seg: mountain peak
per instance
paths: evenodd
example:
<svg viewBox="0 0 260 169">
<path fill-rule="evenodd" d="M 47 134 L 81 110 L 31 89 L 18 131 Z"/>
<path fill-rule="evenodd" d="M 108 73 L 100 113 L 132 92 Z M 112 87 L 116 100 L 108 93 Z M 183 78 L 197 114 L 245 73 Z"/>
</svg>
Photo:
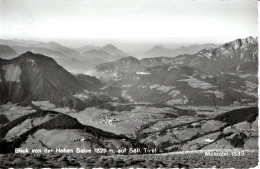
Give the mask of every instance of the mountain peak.
<svg viewBox="0 0 260 169">
<path fill-rule="evenodd" d="M 101 48 L 103 50 L 108 53 L 112 55 L 118 55 L 124 56 L 128 55 L 113 45 L 111 44 L 107 44 L 107 45 Z"/>
<path fill-rule="evenodd" d="M 245 39 L 248 43 L 256 43 L 257 42 L 257 38 L 252 38 L 254 37 L 250 36 Z"/>
<path fill-rule="evenodd" d="M 138 59 L 132 56 L 126 56 L 128 57 L 124 57 L 118 60 L 127 60 L 136 61 L 140 61 Z"/>
<path fill-rule="evenodd" d="M 52 58 L 41 54 L 37 54 L 30 51 L 28 51 L 24 53 L 17 57 L 20 58 L 28 58 L 28 57 L 36 59 L 46 59 L 54 61 L 56 61 Z"/>
<path fill-rule="evenodd" d="M 88 55 L 89 54 L 100 55 L 104 56 L 102 55 L 109 55 L 107 52 L 99 48 L 94 48 L 96 49 L 90 49 L 90 50 L 83 53 L 83 54 Z"/>
<path fill-rule="evenodd" d="M 28 51 L 24 53 L 13 59 L 12 60 L 25 64 L 26 63 L 30 63 L 34 65 L 37 64 L 43 64 L 54 65 L 58 65 L 56 61 L 52 58 L 44 55 L 38 54 L 36 54 L 30 51 Z"/>
<path fill-rule="evenodd" d="M 161 48 L 165 49 L 166 48 L 162 45 L 156 45 L 152 48 L 155 49 L 163 49 Z"/>
<path fill-rule="evenodd" d="M 231 42 L 225 44 L 223 45 L 228 46 L 230 45 L 234 47 L 235 49 L 240 48 L 242 48 L 248 46 L 250 44 L 257 44 L 257 39 L 252 37 L 253 36 L 249 36 L 249 37 L 242 39 L 237 39 Z"/>
<path fill-rule="evenodd" d="M 34 55 L 34 53 L 30 51 L 28 51 L 23 54 L 25 55 Z"/>
<path fill-rule="evenodd" d="M 155 46 L 150 49 L 146 51 L 145 50 L 144 56 L 147 57 L 151 57 L 166 56 L 171 56 L 172 54 L 172 50 L 167 48 L 162 45 L 157 45 Z"/>
<path fill-rule="evenodd" d="M 52 42 L 48 42 L 47 44 L 56 45 L 60 45 L 60 44 L 54 41 L 50 41 Z"/>
<path fill-rule="evenodd" d="M 117 48 L 115 46 L 111 44 L 107 44 L 106 46 L 103 47 L 113 48 Z"/>
</svg>

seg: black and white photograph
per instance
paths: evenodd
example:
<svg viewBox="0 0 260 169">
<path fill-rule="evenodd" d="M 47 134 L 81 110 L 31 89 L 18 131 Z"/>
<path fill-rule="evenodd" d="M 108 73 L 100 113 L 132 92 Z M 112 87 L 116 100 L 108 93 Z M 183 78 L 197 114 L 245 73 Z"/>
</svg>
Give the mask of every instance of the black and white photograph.
<svg viewBox="0 0 260 169">
<path fill-rule="evenodd" d="M 254 168 L 258 167 L 258 10 L 258 0 L 0 0 L 0 168 Z"/>
</svg>

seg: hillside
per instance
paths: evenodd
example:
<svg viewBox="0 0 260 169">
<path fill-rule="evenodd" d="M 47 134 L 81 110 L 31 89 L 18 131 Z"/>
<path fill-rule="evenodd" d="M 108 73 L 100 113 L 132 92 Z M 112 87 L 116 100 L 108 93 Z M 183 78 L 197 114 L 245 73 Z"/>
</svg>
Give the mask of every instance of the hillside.
<svg viewBox="0 0 260 169">
<path fill-rule="evenodd" d="M 75 149 L 79 147 L 93 150 L 98 147 L 117 150 L 120 148 L 128 148 L 137 147 L 141 149 L 145 147 L 150 148 L 156 148 L 156 153 L 162 155 L 168 152 L 202 150 L 215 150 L 242 148 L 248 150 L 254 150 L 257 148 L 258 126 L 258 108 L 256 107 L 238 109 L 222 112 L 219 110 L 206 115 L 206 111 L 204 112 L 206 116 L 198 116 L 201 111 L 184 110 L 170 106 L 164 105 L 144 105 L 138 104 L 132 105 L 133 109 L 125 110 L 120 112 L 113 110 L 104 114 L 104 110 L 96 108 L 95 113 L 91 113 L 91 107 L 81 112 L 65 114 L 54 111 L 37 109 L 32 113 L 28 113 L 8 122 L 4 126 L 0 128 L 0 153 L 12 153 L 16 147 L 26 148 L 39 148 L 37 149 L 64 147 L 68 149 Z M 105 124 L 102 116 L 113 119 L 121 119 Z M 123 126 L 129 130 L 133 130 L 135 134 L 130 136 L 127 131 L 122 130 Z M 9 114 L 12 108 L 3 111 L 4 114 Z M 116 130 L 121 130 L 121 134 L 115 134 Z M 122 119 L 122 115 L 128 117 Z M 129 125 L 135 126 L 129 129 Z M 125 154 L 131 154 L 128 150 Z M 116 151 L 110 154 L 117 154 Z M 110 153 L 103 153 L 104 156 Z M 144 151 L 139 152 L 142 153 L 137 155 L 141 155 Z M 93 156 L 96 152 L 91 153 Z M 97 117 L 93 119 L 93 115 Z"/>
<path fill-rule="evenodd" d="M 86 88 L 89 90 L 94 90 L 94 91 L 99 89 L 104 86 L 104 83 L 99 80 L 99 79 L 94 76 L 91 76 L 83 74 L 76 74 L 78 75 L 74 75 L 78 81 L 80 81 L 84 86 Z"/>
<path fill-rule="evenodd" d="M 168 48 L 162 45 L 157 45 L 148 50 L 143 52 L 141 55 L 142 57 L 146 58 L 163 57 L 168 57 L 173 58 L 179 55 L 186 54 L 194 54 L 204 49 L 209 49 L 218 47 L 220 45 L 210 44 L 196 44 L 194 45 L 187 46 L 183 46 L 176 48 Z"/>
<path fill-rule="evenodd" d="M 53 59 L 39 54 L 35 54 L 31 52 L 26 52 L 18 57 L 11 60 L 5 60 L 1 62 L 0 76 L 0 80 L 1 90 L 0 88 L 1 97 L 0 102 L 2 104 L 10 101 L 14 103 L 20 102 L 25 105 L 30 103 L 31 101 L 36 100 L 41 101 L 45 100 L 60 106 L 63 107 L 68 107 L 72 108 L 79 109 L 86 106 L 83 101 L 73 96 L 76 94 L 84 92 L 86 90 L 97 87 L 95 83 L 99 84 L 100 86 L 100 82 L 96 79 L 90 78 L 88 82 L 87 81 L 88 78 L 83 79 L 84 83 L 82 83 L 78 80 L 71 74 L 62 67 L 56 63 Z"/>
<path fill-rule="evenodd" d="M 96 67 L 97 71 L 101 72 L 111 85 L 107 87 L 107 92 L 117 94 L 114 96 L 122 96 L 136 102 L 161 103 L 166 103 L 171 105 L 218 106 L 240 104 L 254 104 L 257 100 L 257 86 L 258 82 L 256 73 L 258 65 L 257 52 L 258 51 L 256 38 L 248 37 L 249 38 L 235 40 L 219 47 L 210 49 L 205 49 L 193 55 L 180 55 L 174 58 L 166 57 L 145 58 L 140 60 L 132 57 L 128 57 L 111 62 L 102 64 Z M 114 87 L 114 92 L 110 90 Z M 120 91 L 116 93 L 115 90 Z"/>
<path fill-rule="evenodd" d="M 134 71 L 136 69 L 142 69 L 143 67 L 140 61 L 134 57 L 130 56 L 129 57 L 125 57 L 117 60 L 115 61 L 110 62 L 99 65 L 96 68 L 97 71 L 109 73 L 114 73 L 122 71 L 123 72 Z"/>
<path fill-rule="evenodd" d="M 82 125 L 74 118 L 67 115 L 52 111 L 46 111 L 38 110 L 37 112 L 28 114 L 12 121 L 0 129 L 1 133 L 0 138 L 0 153 L 14 153 L 14 149 L 18 147 L 25 147 L 29 149 L 36 147 L 39 149 L 49 148 L 57 148 L 56 145 L 57 144 L 62 147 L 65 146 L 68 148 L 77 148 L 79 145 L 81 148 L 92 149 L 100 147 L 105 148 L 118 148 L 126 146 L 133 146 L 136 144 L 135 140 L 132 140 L 122 135 L 116 135 L 116 134 L 103 131 L 94 127 Z M 86 139 L 84 141 L 80 141 L 82 137 Z M 59 136 L 59 141 L 54 139 Z M 56 143 L 52 144 L 54 140 Z M 26 129 L 22 128 L 26 126 Z"/>
</svg>

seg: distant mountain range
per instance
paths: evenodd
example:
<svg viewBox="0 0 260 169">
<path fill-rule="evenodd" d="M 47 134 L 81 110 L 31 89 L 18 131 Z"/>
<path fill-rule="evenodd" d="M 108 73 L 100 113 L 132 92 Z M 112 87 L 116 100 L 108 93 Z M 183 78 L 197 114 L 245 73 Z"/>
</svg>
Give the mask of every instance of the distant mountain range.
<svg viewBox="0 0 260 169">
<path fill-rule="evenodd" d="M 103 72 L 104 78 L 111 77 L 112 84 L 122 91 L 121 95 L 128 97 L 129 99 L 141 102 L 150 102 L 154 103 L 161 102 L 170 104 L 189 105 L 226 105 L 250 103 L 255 103 L 257 99 L 257 93 L 258 45 L 257 38 L 249 37 L 245 39 L 238 39 L 215 48 L 202 50 L 196 54 L 190 55 L 180 55 L 174 58 L 166 57 L 147 58 L 139 60 L 135 58 L 131 57 L 124 58 L 119 60 L 102 64 L 96 67 L 97 71 Z"/>
<path fill-rule="evenodd" d="M 183 54 L 194 54 L 198 52 L 203 49 L 207 49 L 214 48 L 218 47 L 220 45 L 212 44 L 201 44 L 199 45 L 195 44 L 197 45 L 186 46 L 188 47 L 180 46 L 182 47 L 172 49 L 164 47 L 163 45 L 159 45 L 155 46 L 152 48 L 148 50 L 141 53 L 141 57 L 146 57 L 144 58 L 151 57 L 174 57 Z"/>
<path fill-rule="evenodd" d="M 148 57 L 158 57 L 162 56 L 166 57 L 164 56 L 172 57 L 174 51 L 172 50 L 174 49 L 170 49 L 163 47 L 165 46 L 159 45 L 161 46 L 155 46 L 152 48 L 148 50 L 143 53 L 143 56 Z"/>
<path fill-rule="evenodd" d="M 85 57 L 83 58 L 88 58 L 85 60 L 88 60 L 95 65 L 102 63 L 109 62 L 107 61 L 112 61 L 129 55 L 125 53 L 114 46 L 110 44 L 100 48 L 95 47 L 91 48 L 88 48 L 88 51 L 86 47 L 84 48 L 84 52 L 81 54 Z"/>
<path fill-rule="evenodd" d="M 111 44 L 109 44 L 101 48 L 103 50 L 111 55 L 128 56 L 128 54 L 127 54 L 121 50 L 117 48 Z"/>
<path fill-rule="evenodd" d="M 89 46 L 85 46 L 81 48 L 80 48 L 75 49 L 80 53 L 81 57 L 81 59 L 60 60 L 59 62 L 60 64 L 65 66 L 67 69 L 72 70 L 72 71 L 77 70 L 76 72 L 85 72 L 94 69 L 94 67 L 100 64 L 119 59 L 120 58 L 127 56 L 128 55 L 116 47 L 112 45 L 107 45 L 103 47 Z"/>
<path fill-rule="evenodd" d="M 48 55 L 56 59 L 66 59 L 77 58 L 79 57 L 79 53 L 73 49 L 63 46 L 56 42 L 51 42 L 45 43 L 37 41 L 33 41 L 17 40 L 1 40 L 0 38 L 0 44 L 7 45 L 12 48 L 19 54 L 25 53 L 25 52 L 29 51 L 45 55 Z M 3 59 L 10 59 L 10 57 L 6 57 Z"/>
<path fill-rule="evenodd" d="M 0 57 L 3 59 L 11 59 L 15 57 L 28 51 L 48 56 L 53 58 L 60 64 L 67 69 L 71 71 L 75 71 L 82 72 L 87 70 L 91 67 L 110 61 L 118 59 L 129 55 L 121 50 L 110 44 L 103 47 L 90 46 L 86 46 L 79 48 L 73 49 L 62 45 L 56 42 L 51 42 L 45 43 L 38 41 L 14 40 L 0 40 Z"/>
<path fill-rule="evenodd" d="M 35 54 L 31 52 L 27 52 L 11 60 L 1 59 L 0 63 L 1 98 L 0 102 L 5 103 L 9 101 L 16 102 L 21 102 L 26 104 L 33 100 L 48 100 L 58 105 L 79 109 L 90 105 L 102 103 L 104 100 L 108 101 L 112 98 L 98 94 L 98 95 L 86 93 L 85 91 L 96 91 L 103 87 L 102 91 L 109 97 L 113 92 L 112 97 L 127 98 L 131 101 L 139 102 L 158 103 L 165 103 L 173 105 L 225 105 L 255 103 L 257 100 L 257 88 L 258 80 L 257 76 L 258 62 L 258 45 L 257 38 L 249 37 L 245 39 L 238 39 L 215 48 L 208 49 L 204 49 L 194 54 L 185 54 L 174 57 L 163 57 L 145 58 L 140 60 L 131 56 L 126 56 L 126 54 L 112 45 L 108 45 L 104 47 L 86 50 L 82 54 L 92 56 L 95 61 L 87 60 L 68 59 L 66 64 L 76 67 L 82 66 L 82 68 L 87 69 L 89 64 L 95 62 L 96 64 L 99 56 L 102 63 L 112 58 L 109 56 L 119 57 L 119 59 L 100 64 L 96 68 L 97 73 L 104 81 L 102 82 L 97 78 L 86 75 L 72 75 L 51 58 L 40 54 Z M 59 50 L 61 55 L 67 53 L 74 54 L 79 52 L 64 47 L 54 42 L 48 43 L 32 44 L 35 46 L 40 46 L 51 51 Z M 10 47 L 2 45 L 2 53 L 10 53 L 10 55 L 15 55 L 15 51 Z"/>
<path fill-rule="evenodd" d="M 82 53 L 86 53 L 94 49 L 102 51 L 107 53 L 111 55 L 115 55 L 128 56 L 128 54 L 127 54 L 113 45 L 111 44 L 107 44 L 106 46 L 100 47 L 92 45 L 87 45 L 80 48 L 77 48 L 74 50 L 79 51 L 77 52 L 84 54 Z"/>
<path fill-rule="evenodd" d="M 3 59 L 11 59 L 15 57 L 28 51 L 48 56 L 53 58 L 62 66 L 70 71 L 75 72 L 84 72 L 88 71 L 98 65 L 104 63 L 116 60 L 125 57 L 129 56 L 127 53 L 119 49 L 112 44 L 108 44 L 102 47 L 92 45 L 88 45 L 78 48 L 73 49 L 60 44 L 56 42 L 48 42 L 46 43 L 38 41 L 26 40 L 16 40 L 18 39 L 10 40 L 6 40 L 0 39 L 0 45 L 3 45 L 0 49 L 0 57 Z M 154 47 L 148 51 L 142 52 L 141 56 L 144 57 L 174 57 L 180 54 L 194 54 L 202 49 L 206 49 L 218 46 L 217 45 L 211 44 L 204 44 L 200 45 L 195 45 L 173 49 L 169 49 L 159 45 Z M 5 46 L 5 49 L 2 47 Z"/>
</svg>

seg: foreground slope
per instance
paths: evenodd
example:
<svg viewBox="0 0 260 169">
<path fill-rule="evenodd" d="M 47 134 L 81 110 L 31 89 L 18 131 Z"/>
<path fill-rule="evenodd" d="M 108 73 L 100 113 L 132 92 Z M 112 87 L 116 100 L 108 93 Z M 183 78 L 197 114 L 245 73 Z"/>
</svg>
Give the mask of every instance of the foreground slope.
<svg viewBox="0 0 260 169">
<path fill-rule="evenodd" d="M 14 153 L 15 148 L 26 148 L 30 149 L 36 148 L 40 149 L 49 148 L 62 148 L 72 149 L 81 148 L 90 149 L 94 150 L 94 148 L 103 148 L 118 149 L 121 147 L 133 147 L 138 145 L 135 141 L 128 138 L 122 135 L 117 135 L 113 133 L 103 131 L 94 127 L 83 125 L 79 123 L 76 119 L 70 116 L 60 113 L 53 111 L 48 111 L 38 110 L 34 113 L 30 113 L 26 115 L 20 117 L 8 123 L 0 129 L 0 153 Z M 92 152 L 92 154 L 96 152 Z"/>
<path fill-rule="evenodd" d="M 11 167 L 16 165 L 23 166 L 37 167 L 41 166 L 52 167 L 108 167 L 198 167 L 253 167 L 257 165 L 258 137 L 258 110 L 255 106 L 251 108 L 244 108 L 226 112 L 216 115 L 217 112 L 211 112 L 212 117 L 197 117 L 179 109 L 175 109 L 172 116 L 164 117 L 163 120 L 154 119 L 149 123 L 144 123 L 138 131 L 135 139 L 130 139 L 123 135 L 118 135 L 108 131 L 103 131 L 95 127 L 82 124 L 85 120 L 79 121 L 71 116 L 53 111 L 45 111 L 37 110 L 33 113 L 28 113 L 6 123 L 0 129 L 0 153 L 11 153 L 0 155 L 0 167 Z M 32 149 L 50 149 L 63 148 L 76 150 L 76 148 L 89 149 L 94 153 L 42 153 L 37 155 L 33 154 L 13 154 L 16 147 Z M 141 148 L 146 146 L 149 148 L 156 148 L 156 153 L 141 154 L 137 153 L 128 154 L 116 153 L 117 149 L 136 147 Z M 98 155 L 94 148 L 99 148 L 114 149 L 115 153 L 102 153 Z M 204 155 L 207 153 L 228 153 L 226 157 L 218 156 Z M 231 154 L 235 152 L 244 153 L 240 156 Z M 127 112 L 116 112 L 122 116 Z M 161 113 L 157 111 L 152 116 L 156 116 Z M 172 110 L 167 108 L 168 112 L 170 114 Z M 133 114 L 140 113 L 139 109 Z M 144 119 L 150 116 L 145 116 Z M 189 119 L 187 117 L 192 115 Z"/>
</svg>

